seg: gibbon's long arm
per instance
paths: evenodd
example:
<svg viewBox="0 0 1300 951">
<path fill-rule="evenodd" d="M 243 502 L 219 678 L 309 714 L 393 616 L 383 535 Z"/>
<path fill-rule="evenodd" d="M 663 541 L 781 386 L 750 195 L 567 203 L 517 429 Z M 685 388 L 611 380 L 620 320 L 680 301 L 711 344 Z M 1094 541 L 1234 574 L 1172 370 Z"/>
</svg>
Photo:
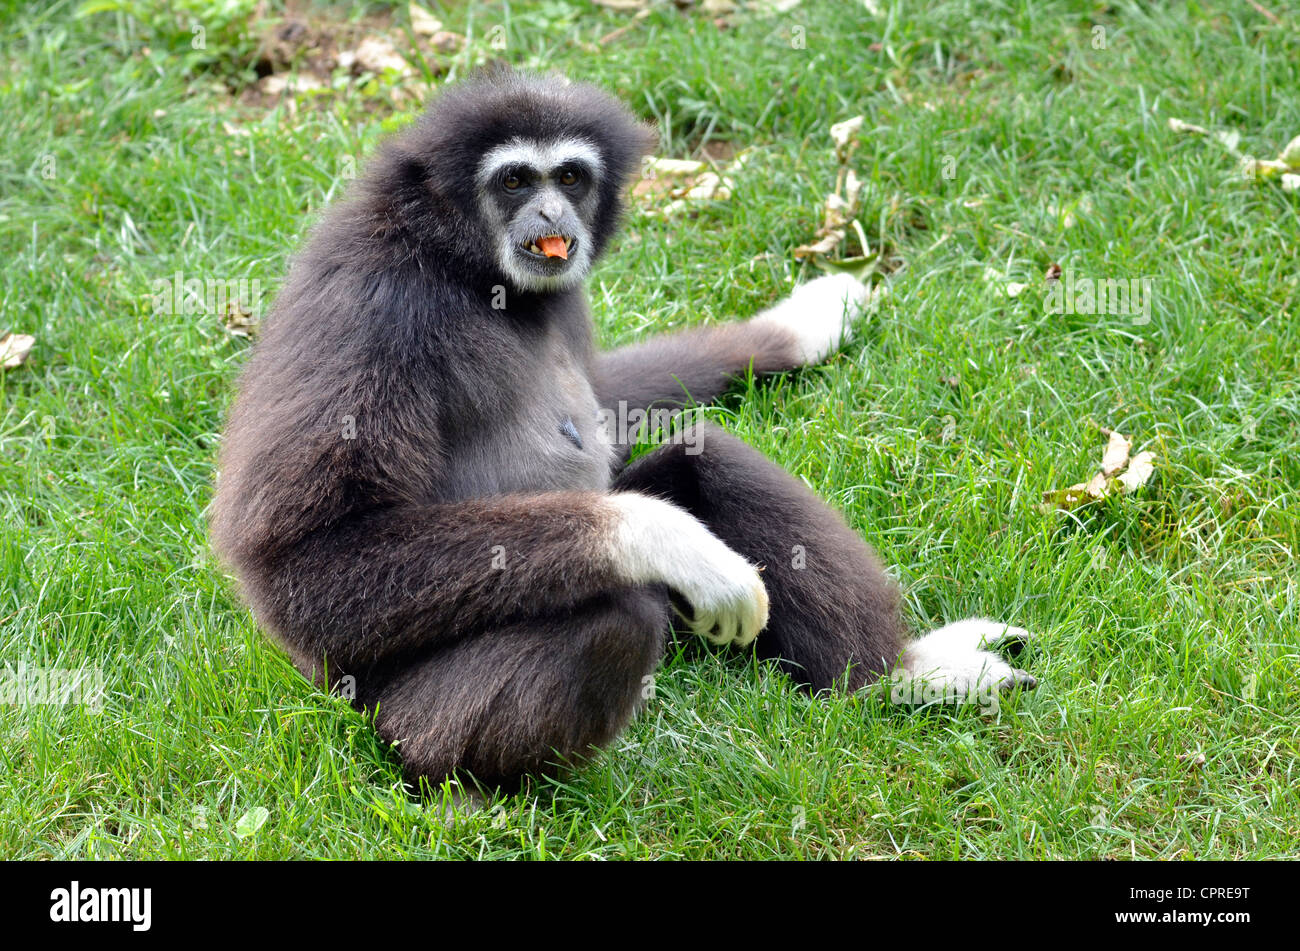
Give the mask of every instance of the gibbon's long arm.
<svg viewBox="0 0 1300 951">
<path fill-rule="evenodd" d="M 597 354 L 593 385 L 601 408 L 615 410 L 623 400 L 629 409 L 676 408 L 708 402 L 726 390 L 733 379 L 752 369 L 757 375 L 794 369 L 803 363 L 793 334 L 781 328 L 741 322 L 689 329 Z"/>
<path fill-rule="evenodd" d="M 868 290 L 848 274 L 835 274 L 801 285 L 787 298 L 748 321 L 688 329 L 596 355 L 594 388 L 601 408 L 616 411 L 619 401 L 626 401 L 628 409 L 679 408 L 709 401 L 725 390 L 733 379 L 751 369 L 757 374 L 779 372 L 819 362 L 841 345 L 868 301 Z"/>
<path fill-rule="evenodd" d="M 749 643 L 767 621 L 767 597 L 757 571 L 684 510 L 655 498 L 634 493 L 555 491 L 416 506 L 399 506 L 350 516 L 330 527 L 317 530 L 270 561 L 242 566 L 245 592 L 261 620 L 302 657 L 326 658 L 343 669 L 365 666 L 436 644 L 439 640 L 471 637 L 518 619 L 563 616 L 584 603 L 640 584 L 662 584 L 683 593 L 705 635 L 719 642 Z"/>
</svg>

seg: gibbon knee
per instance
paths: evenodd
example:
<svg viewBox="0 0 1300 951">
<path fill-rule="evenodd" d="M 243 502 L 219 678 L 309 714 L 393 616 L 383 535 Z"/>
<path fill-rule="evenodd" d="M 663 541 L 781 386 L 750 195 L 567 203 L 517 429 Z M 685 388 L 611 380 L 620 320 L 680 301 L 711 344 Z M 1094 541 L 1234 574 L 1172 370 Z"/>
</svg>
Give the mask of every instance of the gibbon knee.
<svg viewBox="0 0 1300 951">
<path fill-rule="evenodd" d="M 486 786 L 512 790 L 525 774 L 550 772 L 607 745 L 624 728 L 648 696 L 651 677 L 662 656 L 668 621 L 667 593 L 662 588 L 649 586 L 623 590 L 596 598 L 575 612 L 521 620 L 435 649 L 384 674 L 358 678 L 358 706 L 376 711 L 375 724 L 383 739 L 396 745 L 410 780 L 424 777 L 435 783 L 452 774 L 467 774 Z"/>
</svg>

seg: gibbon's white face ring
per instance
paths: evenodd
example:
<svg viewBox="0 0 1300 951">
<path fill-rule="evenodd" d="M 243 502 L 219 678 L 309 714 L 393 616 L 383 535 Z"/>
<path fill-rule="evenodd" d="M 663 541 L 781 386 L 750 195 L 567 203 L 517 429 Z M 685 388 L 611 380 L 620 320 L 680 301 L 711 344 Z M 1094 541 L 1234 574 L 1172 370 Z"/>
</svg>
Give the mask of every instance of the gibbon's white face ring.
<svg viewBox="0 0 1300 951">
<path fill-rule="evenodd" d="M 480 163 L 476 176 L 477 199 L 484 218 L 498 234 L 496 254 L 499 266 L 513 285 L 522 290 L 540 292 L 564 290 L 581 284 L 593 264 L 593 242 L 588 224 L 595 210 L 604 163 L 597 147 L 582 139 L 539 140 L 515 138 L 490 150 Z M 516 181 L 515 194 L 504 192 L 501 184 L 505 177 Z"/>
</svg>

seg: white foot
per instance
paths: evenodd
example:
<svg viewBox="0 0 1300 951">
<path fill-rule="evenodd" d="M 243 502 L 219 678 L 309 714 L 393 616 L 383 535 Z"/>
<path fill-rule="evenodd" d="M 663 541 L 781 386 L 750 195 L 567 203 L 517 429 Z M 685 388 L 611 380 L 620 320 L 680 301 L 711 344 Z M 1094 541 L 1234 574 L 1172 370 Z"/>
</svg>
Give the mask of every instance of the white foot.
<svg viewBox="0 0 1300 951">
<path fill-rule="evenodd" d="M 754 323 L 775 325 L 792 332 L 797 342 L 802 362 L 806 365 L 818 363 L 837 350 L 849 337 L 854 322 L 875 297 L 863 284 L 849 274 L 839 273 L 825 276 L 799 286 L 784 300 L 753 318 Z"/>
<path fill-rule="evenodd" d="M 1013 667 L 997 654 L 985 649 L 1032 640 L 1032 635 L 1024 629 L 982 618 L 970 618 L 944 626 L 914 641 L 904 650 L 899 667 L 892 674 L 896 695 L 906 696 L 898 687 L 911 683 L 925 685 L 925 696 L 938 691 L 943 696 L 958 700 L 989 696 L 1019 687 L 1033 688 L 1038 681 L 1026 671 Z"/>
</svg>

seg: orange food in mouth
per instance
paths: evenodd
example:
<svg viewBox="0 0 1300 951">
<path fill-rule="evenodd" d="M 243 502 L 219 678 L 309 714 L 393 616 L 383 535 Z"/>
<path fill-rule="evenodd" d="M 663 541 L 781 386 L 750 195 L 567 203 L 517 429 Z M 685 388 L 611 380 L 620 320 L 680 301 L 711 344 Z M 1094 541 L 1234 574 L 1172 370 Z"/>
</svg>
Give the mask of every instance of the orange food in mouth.
<svg viewBox="0 0 1300 951">
<path fill-rule="evenodd" d="M 553 257 L 557 257 L 567 260 L 567 255 L 568 249 L 564 238 L 557 235 L 550 235 L 539 239 L 536 243 L 541 250 L 548 258 Z"/>
</svg>

